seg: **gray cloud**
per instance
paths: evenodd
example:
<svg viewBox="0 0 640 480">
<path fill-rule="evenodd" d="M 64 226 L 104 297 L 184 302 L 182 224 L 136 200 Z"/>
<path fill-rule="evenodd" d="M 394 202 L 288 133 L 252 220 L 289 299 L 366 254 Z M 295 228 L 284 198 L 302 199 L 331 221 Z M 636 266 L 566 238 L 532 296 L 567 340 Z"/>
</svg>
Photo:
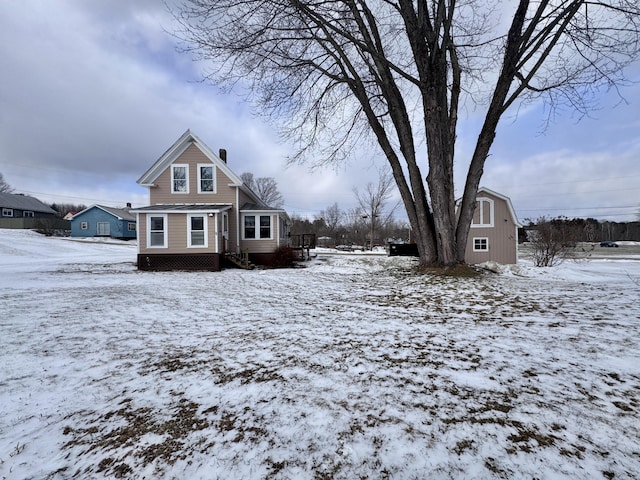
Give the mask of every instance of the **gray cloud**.
<svg viewBox="0 0 640 480">
<path fill-rule="evenodd" d="M 215 151 L 222 146 L 228 150 L 230 165 L 238 173 L 251 170 L 257 176 L 276 177 L 290 212 L 313 215 L 336 201 L 345 210 L 355 205 L 352 188 L 377 179 L 377 166 L 385 163 L 374 144 L 362 158 L 335 170 L 310 170 L 302 165 L 286 168 L 285 159 L 291 148 L 278 142 L 277 128 L 251 115 L 251 109 L 235 94 L 223 94 L 201 80 L 202 65 L 176 50 L 176 40 L 166 32 L 173 29 L 172 18 L 161 1 L 149 0 L 132 2 L 124 0 L 35 2 L 28 1 L 0 3 L 0 171 L 16 190 L 34 194 L 46 201 L 121 204 L 128 200 L 140 205 L 146 203 L 146 191 L 136 186 L 135 180 L 189 127 Z M 618 104 L 616 95 L 603 95 L 603 109 L 579 123 L 566 111 L 542 136 L 538 134 L 544 116 L 539 106 L 520 111 L 516 122 L 506 118 L 501 126 L 482 184 L 511 196 L 520 217 L 538 207 L 540 213 L 594 216 L 605 210 L 574 210 L 579 206 L 607 206 L 640 205 L 639 191 L 633 189 L 640 179 L 638 106 L 640 87 L 623 90 L 629 104 Z M 458 185 L 474 139 L 473 123 L 460 132 L 456 169 Z M 632 219 L 633 215 L 621 216 L 619 208 L 611 210 L 614 219 Z M 631 73 L 640 79 L 638 67 Z"/>
</svg>

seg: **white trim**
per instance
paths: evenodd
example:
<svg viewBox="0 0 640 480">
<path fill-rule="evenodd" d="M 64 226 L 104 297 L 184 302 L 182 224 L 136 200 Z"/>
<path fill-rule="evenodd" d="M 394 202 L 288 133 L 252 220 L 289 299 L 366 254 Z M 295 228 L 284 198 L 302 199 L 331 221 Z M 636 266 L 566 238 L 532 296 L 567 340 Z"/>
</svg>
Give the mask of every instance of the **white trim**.
<svg viewBox="0 0 640 480">
<path fill-rule="evenodd" d="M 198 181 L 197 186 L 197 190 L 199 194 L 215 194 L 217 189 L 216 185 L 217 175 L 217 171 L 216 166 L 212 163 L 197 163 L 197 179 Z M 202 186 L 201 169 L 203 167 L 208 167 L 212 169 L 212 177 L 213 189 L 210 191 L 202 191 L 201 186 Z"/>
<path fill-rule="evenodd" d="M 171 194 L 189 194 L 189 165 L 180 163 L 180 164 L 175 163 L 170 166 L 171 178 Z M 177 168 L 184 168 L 185 172 L 186 190 L 184 191 L 179 191 L 175 190 L 175 186 L 174 169 Z M 181 180 L 183 179 L 178 179 Z"/>
<path fill-rule="evenodd" d="M 5 217 L 13 217 L 14 215 L 14 209 L 10 208 L 4 208 L 3 206 L 2 211 L 2 216 Z"/>
<path fill-rule="evenodd" d="M 220 251 L 219 238 L 219 214 L 215 212 L 214 217 L 214 230 L 215 248 L 215 252 L 218 253 L 224 253 Z"/>
<path fill-rule="evenodd" d="M 472 240 L 473 251 L 476 252 L 488 252 L 489 250 L 489 238 L 487 237 L 473 237 Z M 476 245 L 476 241 L 484 241 L 486 244 L 486 248 L 477 248 Z"/>
<path fill-rule="evenodd" d="M 486 197 L 477 197 L 476 200 L 477 204 L 476 208 L 478 208 L 479 212 L 479 223 L 474 223 L 474 219 L 472 219 L 471 228 L 490 228 L 494 227 L 494 200 L 490 198 Z M 487 223 L 484 217 L 484 209 L 482 203 L 486 201 L 489 205 L 489 220 Z M 475 213 L 474 216 L 475 219 Z"/>
<path fill-rule="evenodd" d="M 204 214 L 187 214 L 187 248 L 208 248 L 208 216 Z M 203 218 L 204 245 L 194 245 L 192 242 L 192 225 L 191 218 Z"/>
<path fill-rule="evenodd" d="M 139 209 L 131 210 L 132 213 L 141 214 L 166 214 L 173 213 L 178 214 L 182 213 L 185 214 L 189 213 L 191 214 L 202 213 L 200 214 L 218 213 L 230 210 L 233 206 L 230 204 L 220 204 L 224 207 L 218 208 L 195 208 L 187 210 L 179 210 L 170 207 L 176 205 L 182 205 L 180 204 L 168 204 L 166 209 L 150 210 L 145 210 Z M 207 204 L 203 204 L 202 207 L 203 207 Z M 201 205 L 196 205 L 199 207 Z"/>
<path fill-rule="evenodd" d="M 168 214 L 147 213 L 146 229 L 147 231 L 147 242 L 146 247 L 150 249 L 155 249 L 168 248 Z M 163 218 L 163 245 L 151 245 L 151 218 L 158 217 Z"/>
<path fill-rule="evenodd" d="M 236 187 L 236 206 L 235 210 L 236 236 L 236 253 L 241 253 L 241 223 L 242 219 L 239 211 L 240 205 L 239 206 L 240 196 L 240 189 Z"/>
</svg>

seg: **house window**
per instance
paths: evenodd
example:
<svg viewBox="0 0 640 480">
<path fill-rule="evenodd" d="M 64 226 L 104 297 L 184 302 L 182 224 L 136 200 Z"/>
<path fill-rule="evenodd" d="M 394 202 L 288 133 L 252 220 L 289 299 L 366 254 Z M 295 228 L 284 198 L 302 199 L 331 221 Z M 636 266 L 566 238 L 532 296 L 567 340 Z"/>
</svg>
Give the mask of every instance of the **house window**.
<svg viewBox="0 0 640 480">
<path fill-rule="evenodd" d="M 188 165 L 184 164 L 174 164 L 171 169 L 172 183 L 172 193 L 188 193 Z"/>
<path fill-rule="evenodd" d="M 244 215 L 244 239 L 272 239 L 271 224 L 271 215 Z"/>
<path fill-rule="evenodd" d="M 260 238 L 262 239 L 266 239 L 271 238 L 271 216 L 267 215 L 265 216 L 260 216 Z"/>
<path fill-rule="evenodd" d="M 167 219 L 166 215 L 160 215 L 158 216 L 150 216 L 148 223 L 148 247 L 162 248 L 167 246 Z"/>
<path fill-rule="evenodd" d="M 2 211 L 2 216 L 5 217 L 13 217 L 13 209 L 7 208 L 3 208 Z"/>
<path fill-rule="evenodd" d="M 215 189 L 214 166 L 212 165 L 198 164 L 198 183 L 199 193 L 215 193 Z"/>
<path fill-rule="evenodd" d="M 129 232 L 137 231 L 136 230 L 136 223 L 132 222 L 128 222 L 128 223 L 127 227 Z"/>
<path fill-rule="evenodd" d="M 88 230 L 89 226 L 88 222 L 84 221 L 80 223 L 80 229 L 83 230 Z"/>
<path fill-rule="evenodd" d="M 256 237 L 255 220 L 255 216 L 244 216 L 244 239 L 255 239 Z"/>
<path fill-rule="evenodd" d="M 473 238 L 473 251 L 476 252 L 488 252 L 489 250 L 489 239 L 486 237 L 477 237 Z"/>
<path fill-rule="evenodd" d="M 23 217 L 33 217 L 35 216 L 33 211 L 24 211 L 23 213 Z"/>
<path fill-rule="evenodd" d="M 188 247 L 207 247 L 207 217 L 200 215 L 188 215 Z"/>
<path fill-rule="evenodd" d="M 493 200 L 489 198 L 479 197 L 476 201 L 476 205 L 472 222 L 471 227 L 494 227 L 494 204 Z"/>
</svg>

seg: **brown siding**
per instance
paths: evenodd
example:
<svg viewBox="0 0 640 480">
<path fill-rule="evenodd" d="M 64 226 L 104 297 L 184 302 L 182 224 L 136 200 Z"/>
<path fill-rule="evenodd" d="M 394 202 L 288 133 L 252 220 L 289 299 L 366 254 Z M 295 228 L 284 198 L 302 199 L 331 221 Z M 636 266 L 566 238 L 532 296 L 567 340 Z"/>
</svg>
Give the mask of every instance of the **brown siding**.
<svg viewBox="0 0 640 480">
<path fill-rule="evenodd" d="M 475 264 L 490 261 L 495 261 L 502 264 L 513 264 L 517 263 L 517 231 L 506 202 L 502 199 L 489 194 L 485 192 L 480 192 L 478 197 L 484 197 L 492 199 L 494 203 L 493 227 L 472 227 L 469 232 L 465 257 L 466 262 L 470 264 Z M 485 237 L 489 240 L 489 252 L 473 252 L 473 238 Z M 489 209 L 487 208 L 484 213 L 486 223 L 489 213 Z"/>
<path fill-rule="evenodd" d="M 270 215 L 271 219 L 273 239 L 266 240 L 260 239 L 242 239 L 243 231 L 240 232 L 241 244 L 241 249 L 243 252 L 247 251 L 251 253 L 271 253 L 275 251 L 279 243 L 278 234 L 278 216 L 275 214 Z M 260 213 L 256 211 L 255 215 L 260 215 Z"/>
<path fill-rule="evenodd" d="M 168 248 L 148 248 L 146 244 L 147 238 L 147 214 L 139 214 L 139 244 L 138 249 L 140 254 L 167 254 L 186 253 L 190 254 L 209 253 L 218 253 L 216 250 L 216 228 L 215 217 L 208 217 L 208 244 L 207 248 L 188 247 L 188 231 L 187 214 L 181 213 L 171 213 L 167 215 L 168 243 Z M 221 242 L 217 245 L 221 249 Z M 221 217 L 220 213 L 217 217 Z"/>
<path fill-rule="evenodd" d="M 139 214 L 137 223 L 138 247 L 138 252 L 141 253 L 147 250 L 147 214 Z"/>
<path fill-rule="evenodd" d="M 198 193 L 198 164 L 202 164 L 213 163 L 195 145 L 191 145 L 176 159 L 175 164 L 188 164 L 189 189 L 189 193 L 184 194 L 171 192 L 171 169 L 169 166 L 155 181 L 155 187 L 150 187 L 150 205 L 163 204 L 215 203 L 235 203 L 235 187 L 228 187 L 232 181 L 218 168 L 216 168 L 216 193 Z"/>
</svg>

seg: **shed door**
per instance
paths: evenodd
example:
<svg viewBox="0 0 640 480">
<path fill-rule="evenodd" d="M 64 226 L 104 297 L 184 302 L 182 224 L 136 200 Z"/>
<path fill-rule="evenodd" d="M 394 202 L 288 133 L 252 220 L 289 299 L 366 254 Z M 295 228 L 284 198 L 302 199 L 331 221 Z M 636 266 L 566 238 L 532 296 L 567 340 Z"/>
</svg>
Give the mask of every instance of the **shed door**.
<svg viewBox="0 0 640 480">
<path fill-rule="evenodd" d="M 110 224 L 107 222 L 98 222 L 97 225 L 97 235 L 102 236 L 106 236 L 110 235 Z"/>
</svg>

